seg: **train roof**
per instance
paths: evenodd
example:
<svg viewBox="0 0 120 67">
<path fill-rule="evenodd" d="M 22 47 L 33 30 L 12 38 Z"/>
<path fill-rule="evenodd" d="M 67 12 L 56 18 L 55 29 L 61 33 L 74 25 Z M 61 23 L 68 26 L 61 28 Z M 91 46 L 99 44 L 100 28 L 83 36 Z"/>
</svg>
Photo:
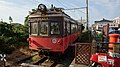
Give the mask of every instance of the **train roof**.
<svg viewBox="0 0 120 67">
<path fill-rule="evenodd" d="M 63 11 L 63 8 L 57 8 L 52 6 L 51 8 L 47 9 L 45 5 L 41 4 L 40 4 L 36 10 L 35 8 L 33 12 L 29 12 L 30 16 L 29 14 L 29 18 L 33 18 L 44 17 L 65 17 L 71 20 L 72 21 L 79 22 L 73 19 Z M 44 10 L 42 12 L 41 9 L 38 8 L 42 5 L 43 7 L 44 5 Z"/>
</svg>

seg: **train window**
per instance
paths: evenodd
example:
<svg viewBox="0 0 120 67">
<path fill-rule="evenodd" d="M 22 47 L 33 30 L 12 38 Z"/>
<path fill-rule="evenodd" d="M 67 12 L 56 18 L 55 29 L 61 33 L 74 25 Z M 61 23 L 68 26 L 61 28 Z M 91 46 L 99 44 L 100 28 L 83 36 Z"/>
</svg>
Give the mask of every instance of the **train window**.
<svg viewBox="0 0 120 67">
<path fill-rule="evenodd" d="M 81 25 L 78 25 L 78 31 L 81 31 Z"/>
<path fill-rule="evenodd" d="M 38 24 L 36 23 L 31 23 L 31 35 L 37 35 L 38 33 Z"/>
<path fill-rule="evenodd" d="M 78 25 L 78 29 L 76 30 L 80 31 L 80 25 Z"/>
<path fill-rule="evenodd" d="M 39 29 L 40 27 L 39 31 L 40 29 L 39 34 L 42 35 L 46 35 L 47 37 L 48 33 L 48 22 L 41 22 L 40 25 Z"/>
<path fill-rule="evenodd" d="M 64 26 L 63 30 L 64 32 L 64 36 L 68 35 L 67 34 L 66 32 L 67 30 L 66 26 L 67 28 L 66 24 L 67 26 L 67 22 L 64 22 L 63 26 L 64 24 L 63 28 Z"/>
<path fill-rule="evenodd" d="M 76 32 L 76 28 L 75 24 L 71 24 L 71 33 L 72 33 Z"/>
<path fill-rule="evenodd" d="M 67 35 L 71 34 L 70 33 L 70 23 L 67 23 Z"/>
<path fill-rule="evenodd" d="M 59 23 L 53 22 L 51 22 L 51 28 L 50 32 L 51 30 L 50 34 L 60 34 L 60 27 Z"/>
<path fill-rule="evenodd" d="M 77 32 L 77 24 L 75 24 L 75 32 Z"/>
</svg>

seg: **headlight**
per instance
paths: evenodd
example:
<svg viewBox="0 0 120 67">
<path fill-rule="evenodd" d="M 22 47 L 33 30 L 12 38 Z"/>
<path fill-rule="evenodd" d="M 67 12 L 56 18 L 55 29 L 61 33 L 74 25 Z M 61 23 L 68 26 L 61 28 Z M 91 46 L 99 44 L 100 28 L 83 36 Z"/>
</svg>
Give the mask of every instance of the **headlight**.
<svg viewBox="0 0 120 67">
<path fill-rule="evenodd" d="M 57 39 L 55 38 L 54 39 L 53 37 L 52 42 L 54 45 L 57 41 Z"/>
</svg>

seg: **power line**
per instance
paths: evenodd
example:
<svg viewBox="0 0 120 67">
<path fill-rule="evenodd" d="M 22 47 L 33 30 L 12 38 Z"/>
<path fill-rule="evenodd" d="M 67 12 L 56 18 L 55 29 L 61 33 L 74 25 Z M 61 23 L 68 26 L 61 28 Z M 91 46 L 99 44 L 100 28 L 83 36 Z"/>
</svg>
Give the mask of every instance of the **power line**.
<svg viewBox="0 0 120 67">
<path fill-rule="evenodd" d="M 85 14 L 87 14 L 79 9 L 82 9 L 87 7 L 82 7 L 80 8 L 74 8 L 64 9 L 62 9 L 66 11 L 73 10 L 78 10 L 83 13 Z"/>
<path fill-rule="evenodd" d="M 81 7 L 79 8 L 74 8 L 62 9 L 66 11 L 73 10 L 78 10 L 82 13 L 87 14 L 79 9 L 85 9 L 87 7 Z M 67 6 L 62 3 L 58 0 L 56 0 L 58 3 L 67 8 Z M 39 1 L 35 0 L 34 0 L 35 2 L 40 3 Z"/>
<path fill-rule="evenodd" d="M 79 8 L 75 8 L 63 9 L 66 10 L 74 10 L 83 9 L 87 7 L 81 7 Z"/>
<path fill-rule="evenodd" d="M 36 3 L 40 3 L 40 2 L 36 0 L 32 0 L 36 2 Z"/>
<path fill-rule="evenodd" d="M 81 12 L 85 14 L 86 14 L 86 13 L 80 10 L 79 11 Z"/>
<path fill-rule="evenodd" d="M 63 6 L 67 8 L 68 7 L 63 4 L 58 0 L 55 0 Z"/>
<path fill-rule="evenodd" d="M 87 7 L 81 7 L 79 8 L 75 8 L 63 9 L 64 10 L 78 10 L 83 13 L 86 14 L 86 13 L 78 9 L 83 9 Z M 56 1 L 58 2 L 65 7 L 66 7 L 66 6 L 62 4 L 59 0 Z"/>
</svg>

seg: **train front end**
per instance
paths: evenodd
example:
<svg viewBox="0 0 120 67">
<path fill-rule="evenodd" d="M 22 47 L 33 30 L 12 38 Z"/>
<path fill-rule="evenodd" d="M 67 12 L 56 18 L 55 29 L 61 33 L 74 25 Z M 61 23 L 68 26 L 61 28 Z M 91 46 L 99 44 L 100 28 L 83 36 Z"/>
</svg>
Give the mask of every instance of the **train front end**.
<svg viewBox="0 0 120 67">
<path fill-rule="evenodd" d="M 51 52 L 60 52 L 64 53 L 63 41 L 62 34 L 62 27 L 63 29 L 62 25 L 63 19 L 61 12 L 62 13 L 61 11 L 56 12 L 51 10 L 52 11 L 48 11 L 46 12 L 42 9 L 41 11 L 41 8 L 47 8 L 42 4 L 40 4 L 36 12 L 29 15 L 29 34 L 30 32 L 28 40 L 29 42 L 29 48 L 33 50 L 49 50 Z"/>
<path fill-rule="evenodd" d="M 29 44 L 29 48 L 35 50 L 49 50 L 53 52 L 61 52 L 65 51 L 63 49 L 62 37 L 61 33 L 62 35 L 61 29 L 62 31 L 61 22 L 62 21 L 57 21 L 53 20 L 55 21 L 51 21 L 48 19 L 46 20 L 41 20 L 30 22 L 30 29 Z"/>
</svg>

